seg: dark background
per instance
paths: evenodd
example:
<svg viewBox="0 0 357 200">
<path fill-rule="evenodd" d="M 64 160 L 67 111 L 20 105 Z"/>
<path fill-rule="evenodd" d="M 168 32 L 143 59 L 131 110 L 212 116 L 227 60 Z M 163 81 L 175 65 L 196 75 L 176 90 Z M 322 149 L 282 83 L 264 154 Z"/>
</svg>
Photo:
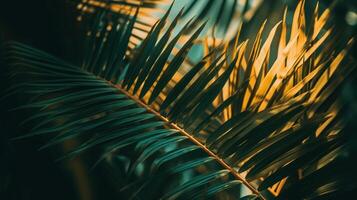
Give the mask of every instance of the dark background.
<svg viewBox="0 0 357 200">
<path fill-rule="evenodd" d="M 75 178 L 69 173 L 63 173 L 68 171 L 68 167 L 62 163 L 55 163 L 53 157 L 50 152 L 37 150 L 41 141 L 37 138 L 21 141 L 11 141 L 9 139 L 22 132 L 26 132 L 26 128 L 19 127 L 14 123 L 20 116 L 8 111 L 7 107 L 11 106 L 12 102 L 1 102 L 0 129 L 0 199 L 5 200 L 19 199 L 23 200 L 42 199 L 64 200 L 79 199 L 78 192 L 73 180 Z M 74 11 L 75 5 L 73 1 L 57 0 L 2 0 L 0 4 L 0 41 L 13 40 L 20 41 L 58 56 L 67 60 L 73 61 L 77 58 L 78 46 L 78 26 L 75 20 L 76 15 Z M 5 69 L 0 64 L 0 71 L 1 75 L 0 84 L 1 90 L 8 87 L 5 75 Z"/>
</svg>

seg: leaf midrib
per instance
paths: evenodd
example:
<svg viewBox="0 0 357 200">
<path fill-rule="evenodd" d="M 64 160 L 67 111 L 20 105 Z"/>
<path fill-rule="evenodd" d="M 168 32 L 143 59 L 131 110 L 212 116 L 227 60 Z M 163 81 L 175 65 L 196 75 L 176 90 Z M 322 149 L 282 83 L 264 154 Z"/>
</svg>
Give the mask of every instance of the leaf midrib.
<svg viewBox="0 0 357 200">
<path fill-rule="evenodd" d="M 114 87 L 120 91 L 122 93 L 135 102 L 140 106 L 144 108 L 149 112 L 153 114 L 159 119 L 163 121 L 168 127 L 176 130 L 181 134 L 185 136 L 192 142 L 198 146 L 210 156 L 214 158 L 222 167 L 226 169 L 238 180 L 242 182 L 245 186 L 251 190 L 253 194 L 257 195 L 260 199 L 265 200 L 267 199 L 251 184 L 239 173 L 232 167 L 228 164 L 220 157 L 204 145 L 204 144 L 187 132 L 182 128 L 176 124 L 171 122 L 169 119 L 161 115 L 160 113 L 149 106 L 140 99 L 137 97 L 131 94 L 127 91 L 120 86 L 122 85 L 112 83 L 111 81 L 106 80 L 101 77 L 96 76 L 97 78 L 105 80 L 110 85 Z"/>
</svg>

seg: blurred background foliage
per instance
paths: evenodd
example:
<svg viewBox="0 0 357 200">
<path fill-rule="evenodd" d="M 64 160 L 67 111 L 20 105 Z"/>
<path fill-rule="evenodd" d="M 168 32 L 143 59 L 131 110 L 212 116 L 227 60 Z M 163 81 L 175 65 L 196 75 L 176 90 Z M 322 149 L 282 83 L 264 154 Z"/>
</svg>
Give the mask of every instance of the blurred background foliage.
<svg viewBox="0 0 357 200">
<path fill-rule="evenodd" d="M 104 167 L 91 173 L 81 164 L 80 160 L 76 159 L 66 162 L 57 163 L 53 162 L 53 155 L 58 153 L 54 150 L 50 151 L 37 151 L 38 145 L 45 139 L 37 138 L 14 142 L 9 139 L 22 132 L 27 132 L 26 127 L 20 127 L 15 123 L 18 117 L 7 109 L 14 102 L 5 102 L 1 105 L 0 134 L 0 183 L 0 199 L 68 199 L 115 199 L 116 189 L 111 183 L 116 179 L 107 175 L 106 171 L 111 169 Z M 16 40 L 47 51 L 59 57 L 76 63 L 81 51 L 80 38 L 85 29 L 78 20 L 78 12 L 77 1 L 67 0 L 35 0 L 31 1 L 23 0 L 4 0 L 0 5 L 0 41 Z M 291 9 L 295 8 L 297 1 L 293 0 L 251 0 L 246 8 L 240 8 L 242 12 L 239 19 L 244 22 L 243 27 L 250 27 L 241 31 L 242 38 L 247 38 L 258 30 L 263 21 L 269 16 L 269 20 L 267 26 L 269 31 L 281 17 L 286 4 Z M 332 19 L 340 40 L 345 41 L 357 34 L 357 0 L 347 0 L 333 1 L 320 1 L 320 9 L 327 8 L 333 4 Z M 218 0 L 201 12 L 192 8 L 192 12 L 204 19 L 210 17 L 210 27 L 216 30 L 207 29 L 217 40 L 229 38 L 228 22 L 224 18 L 215 16 L 220 9 L 227 9 L 226 15 L 231 17 L 229 1 Z M 357 81 L 355 73 L 348 82 L 343 88 L 342 92 L 343 100 L 348 104 L 349 108 L 346 113 L 347 129 L 352 132 L 357 132 Z M 350 147 L 342 161 L 349 165 L 351 160 L 357 160 L 357 136 L 356 133 L 350 143 Z M 0 63 L 0 90 L 7 89 L 5 72 Z M 306 1 L 307 14 L 313 12 L 317 0 Z M 355 43 L 351 50 L 353 58 L 357 58 L 357 47 Z M 252 15 L 243 15 L 248 9 L 257 5 Z M 291 23 L 293 10 L 288 10 L 287 23 Z M 185 0 L 176 0 L 177 9 Z M 225 7 L 221 6 L 221 2 L 229 2 Z M 188 1 L 186 8 L 191 8 Z M 89 191 L 85 188 L 95 188 Z M 213 25 L 217 22 L 220 26 Z M 82 186 L 87 184 L 91 186 Z"/>
</svg>

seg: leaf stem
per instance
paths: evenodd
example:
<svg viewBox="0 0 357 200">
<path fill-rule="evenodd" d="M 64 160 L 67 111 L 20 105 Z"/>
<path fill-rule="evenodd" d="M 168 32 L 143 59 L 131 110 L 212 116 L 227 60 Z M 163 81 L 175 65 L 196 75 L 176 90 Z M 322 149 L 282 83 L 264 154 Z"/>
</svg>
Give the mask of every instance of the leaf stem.
<svg viewBox="0 0 357 200">
<path fill-rule="evenodd" d="M 238 180 L 240 181 L 247 187 L 251 190 L 253 194 L 257 195 L 260 199 L 265 200 L 266 200 L 264 196 L 240 174 L 232 167 L 229 165 L 221 158 L 202 143 L 194 137 L 188 133 L 182 128 L 177 125 L 178 124 L 173 123 L 168 119 L 160 114 L 160 113 L 149 106 L 140 99 L 137 97 L 131 94 L 120 86 L 109 82 L 112 85 L 132 100 L 134 101 L 142 107 L 153 114 L 158 118 L 163 121 L 171 128 L 178 130 L 181 134 L 185 136 L 192 142 L 197 145 L 203 150 L 210 156 L 214 158 L 221 166 L 229 170 L 232 175 Z"/>
</svg>

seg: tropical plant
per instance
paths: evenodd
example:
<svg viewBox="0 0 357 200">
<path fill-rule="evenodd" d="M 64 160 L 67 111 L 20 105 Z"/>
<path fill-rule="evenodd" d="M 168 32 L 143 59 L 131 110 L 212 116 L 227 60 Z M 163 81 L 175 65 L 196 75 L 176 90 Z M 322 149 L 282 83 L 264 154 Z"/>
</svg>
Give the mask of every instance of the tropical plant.
<svg viewBox="0 0 357 200">
<path fill-rule="evenodd" d="M 181 21 L 186 22 L 196 15 L 199 22 L 208 20 L 206 27 L 205 36 L 216 37 L 220 35 L 222 39 L 230 39 L 236 33 L 239 28 L 239 24 L 246 23 L 251 20 L 264 1 L 260 0 L 249 1 L 245 0 L 241 1 L 235 0 L 232 1 L 222 0 L 196 1 L 194 0 L 182 0 L 174 2 L 176 7 L 185 7 Z M 88 13 L 93 14 L 103 9 L 107 11 L 116 13 L 123 17 L 134 14 L 133 10 L 138 7 L 141 8 L 137 18 L 139 23 L 135 23 L 138 27 L 134 28 L 134 35 L 133 39 L 135 44 L 143 38 L 143 34 L 147 33 L 148 28 L 153 25 L 160 14 L 165 13 L 165 9 L 173 2 L 166 0 L 158 0 L 154 1 L 150 0 L 121 0 L 117 1 L 97 0 L 83 0 L 78 3 L 77 7 L 81 13 L 78 19 L 81 20 L 92 17 Z M 141 32 L 141 37 L 136 33 Z"/>
<path fill-rule="evenodd" d="M 123 5 L 115 12 L 102 8 L 91 22 L 90 34 L 86 33 L 82 63 L 74 65 L 35 48 L 16 42 L 6 43 L 4 50 L 4 60 L 11 68 L 10 76 L 15 81 L 4 98 L 11 98 L 15 95 L 26 97 L 25 102 L 12 110 L 16 113 L 28 112 L 33 113 L 21 125 L 34 124 L 30 133 L 20 136 L 15 139 L 53 135 L 41 150 L 71 140 L 78 144 L 59 159 L 70 158 L 88 152 L 100 155 L 92 160 L 93 169 L 99 165 L 108 165 L 113 176 L 117 176 L 120 195 L 128 199 L 266 199 L 333 199 L 357 189 L 354 180 L 349 178 L 354 165 L 347 165 L 344 157 L 349 148 L 348 141 L 351 135 L 342 116 L 346 107 L 339 97 L 339 90 L 355 68 L 355 64 L 346 56 L 352 43 L 352 38 L 340 51 L 336 44 L 338 40 L 327 23 L 330 16 L 329 8 L 320 15 L 317 5 L 311 20 L 306 20 L 303 0 L 299 3 L 293 15 L 292 26 L 287 25 L 285 11 L 282 21 L 275 25 L 265 37 L 265 22 L 261 27 L 252 43 L 241 38 L 238 32 L 235 39 L 214 47 L 208 45 L 204 57 L 192 66 L 183 65 L 205 26 L 200 17 L 194 18 L 180 28 L 176 26 L 185 13 L 182 9 L 173 19 L 171 23 L 167 23 L 171 9 L 146 32 L 146 37 L 136 43 L 130 43 L 135 34 L 142 5 L 151 7 L 151 3 L 136 5 L 127 15 L 120 14 L 128 11 L 127 1 L 114 1 Z M 185 39 L 176 52 L 177 43 Z"/>
</svg>

